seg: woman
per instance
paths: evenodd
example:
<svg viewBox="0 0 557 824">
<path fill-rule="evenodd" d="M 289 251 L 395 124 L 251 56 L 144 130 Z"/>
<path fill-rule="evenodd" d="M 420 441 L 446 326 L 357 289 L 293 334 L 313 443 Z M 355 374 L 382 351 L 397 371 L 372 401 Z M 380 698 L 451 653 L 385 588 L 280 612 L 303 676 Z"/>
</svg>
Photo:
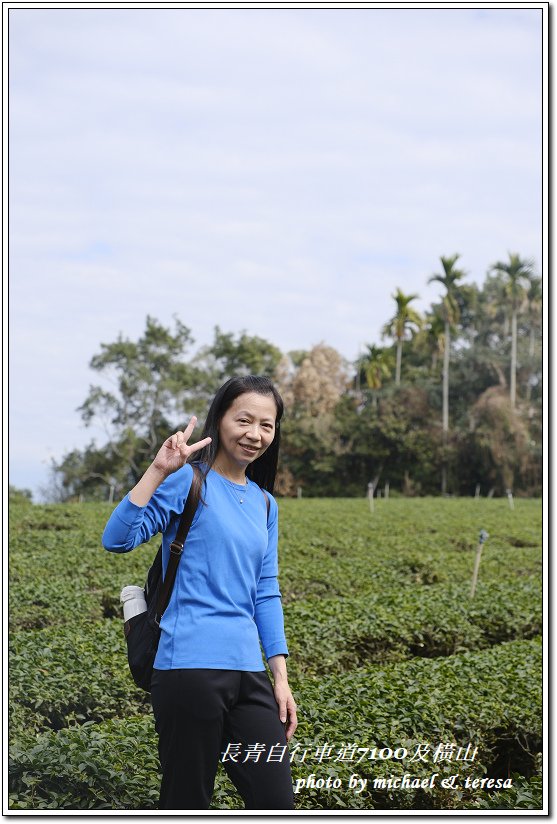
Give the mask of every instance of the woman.
<svg viewBox="0 0 557 824">
<path fill-rule="evenodd" d="M 115 509 L 104 530 L 103 545 L 110 551 L 125 552 L 163 532 L 163 569 L 193 480 L 198 504 L 178 568 L 171 599 L 161 622 L 161 634 L 151 687 L 162 774 L 160 809 L 208 809 L 219 759 L 241 795 L 247 809 L 294 809 L 294 802 L 287 744 L 297 727 L 296 706 L 288 685 L 286 665 L 287 649 L 277 572 L 277 505 L 272 495 L 277 465 L 283 401 L 271 381 L 261 376 L 234 377 L 221 387 L 211 404 L 201 441 L 188 445 L 196 420 L 167 439 L 138 483 Z M 273 687 L 263 663 L 259 638 L 273 676 Z M 195 482 L 192 461 L 201 469 L 202 484 Z"/>
</svg>

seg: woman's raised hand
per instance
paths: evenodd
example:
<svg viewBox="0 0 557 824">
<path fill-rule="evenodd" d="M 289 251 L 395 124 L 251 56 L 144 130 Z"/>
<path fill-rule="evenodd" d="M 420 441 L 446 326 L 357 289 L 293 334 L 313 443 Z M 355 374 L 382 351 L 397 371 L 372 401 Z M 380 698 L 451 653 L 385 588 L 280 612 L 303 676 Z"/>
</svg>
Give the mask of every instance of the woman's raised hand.
<svg viewBox="0 0 557 824">
<path fill-rule="evenodd" d="M 190 445 L 187 442 L 191 436 L 197 422 L 197 417 L 193 415 L 184 431 L 179 431 L 169 437 L 163 444 L 159 450 L 152 464 L 153 468 L 167 476 L 174 472 L 183 466 L 191 455 L 200 450 L 211 442 L 211 438 L 207 437 L 197 442 Z"/>
<path fill-rule="evenodd" d="M 158 487 L 168 476 L 182 467 L 186 462 L 189 456 L 198 451 L 211 442 L 211 438 L 207 437 L 189 446 L 187 442 L 192 433 L 197 421 L 196 417 L 192 416 L 188 425 L 184 431 L 177 432 L 169 437 L 163 444 L 149 467 L 133 489 L 129 492 L 129 500 L 138 506 L 146 506 Z"/>
</svg>

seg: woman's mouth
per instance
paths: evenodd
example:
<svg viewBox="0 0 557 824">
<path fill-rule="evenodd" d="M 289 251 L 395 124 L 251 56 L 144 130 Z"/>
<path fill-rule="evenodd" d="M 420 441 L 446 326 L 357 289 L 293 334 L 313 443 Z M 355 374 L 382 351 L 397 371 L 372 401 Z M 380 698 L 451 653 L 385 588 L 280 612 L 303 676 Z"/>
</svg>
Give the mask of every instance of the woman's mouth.
<svg viewBox="0 0 557 824">
<path fill-rule="evenodd" d="M 253 446 L 240 443 L 239 445 L 246 451 L 251 454 L 256 454 L 259 450 L 259 448 Z"/>
</svg>

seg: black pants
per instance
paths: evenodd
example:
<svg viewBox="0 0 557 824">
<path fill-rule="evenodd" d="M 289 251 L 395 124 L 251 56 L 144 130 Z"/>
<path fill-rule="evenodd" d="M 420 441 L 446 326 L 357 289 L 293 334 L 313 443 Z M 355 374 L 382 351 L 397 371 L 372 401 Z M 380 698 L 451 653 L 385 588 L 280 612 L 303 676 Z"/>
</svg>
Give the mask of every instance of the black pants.
<svg viewBox="0 0 557 824">
<path fill-rule="evenodd" d="M 162 770 L 162 777 L 159 810 L 209 809 L 217 768 L 220 760 L 244 801 L 246 809 L 294 809 L 294 795 L 284 726 L 280 720 L 271 682 L 266 671 L 256 672 L 210 669 L 154 670 L 151 694 L 156 728 L 159 738 L 159 754 Z"/>
</svg>

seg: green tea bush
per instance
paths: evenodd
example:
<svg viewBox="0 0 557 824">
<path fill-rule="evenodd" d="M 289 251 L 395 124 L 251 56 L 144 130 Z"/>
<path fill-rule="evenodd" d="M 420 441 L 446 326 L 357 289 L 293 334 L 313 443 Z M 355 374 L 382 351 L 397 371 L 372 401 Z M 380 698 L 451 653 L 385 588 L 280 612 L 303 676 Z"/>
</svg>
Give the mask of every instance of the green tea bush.
<svg viewBox="0 0 557 824">
<path fill-rule="evenodd" d="M 71 625 L 66 624 L 28 632 L 13 634 L 10 644 L 10 674 L 9 707 L 23 709 L 27 720 L 24 731 L 26 735 L 49 729 L 59 729 L 74 724 L 136 714 L 139 708 L 150 711 L 149 695 L 135 687 L 128 674 L 124 652 L 122 621 L 105 620 L 90 623 L 82 622 Z"/>
<path fill-rule="evenodd" d="M 512 584 L 492 582 L 480 585 L 473 601 L 469 597 L 469 585 L 450 584 L 443 586 L 394 588 L 382 594 L 309 600 L 287 604 L 285 611 L 294 666 L 308 673 L 348 670 L 370 661 L 378 663 L 412 657 L 434 658 L 472 649 L 480 649 L 506 640 L 537 637 L 542 631 L 541 588 L 537 580 L 522 579 Z"/>
<path fill-rule="evenodd" d="M 505 500 L 399 499 L 377 501 L 371 514 L 366 500 L 280 500 L 280 580 L 290 654 L 289 679 L 299 706 L 299 727 L 290 747 L 294 784 L 316 777 L 338 782 L 334 787 L 299 785 L 296 800 L 298 809 L 375 810 L 541 809 L 541 502 L 519 500 L 511 513 Z M 159 540 L 121 556 L 103 551 L 99 540 L 112 506 L 104 504 L 34 506 L 14 504 L 10 507 L 9 612 L 10 809 L 18 810 L 151 810 L 156 807 L 159 781 L 155 733 L 148 695 L 135 687 L 127 670 L 119 593 L 126 584 L 143 582 Z M 212 809 L 241 809 L 242 803 L 221 766 L 215 788 Z M 403 748 L 408 756 L 387 760 L 348 757 L 354 748 Z M 470 599 L 470 585 L 479 530 L 487 530 L 476 596 Z M 474 759 L 433 758 L 437 747 L 478 748 Z M 434 786 L 394 786 L 406 774 L 422 779 L 437 773 Z M 507 787 L 466 786 L 466 779 L 510 779 Z M 354 774 L 367 784 L 359 793 L 349 783 Z M 455 787 L 440 783 L 457 772 L 459 777 Z M 429 746 L 426 760 L 411 756 Z M 392 787 L 373 783 L 391 777 Z"/>
<path fill-rule="evenodd" d="M 33 746 L 14 746 L 11 751 L 9 765 L 9 788 L 12 809 L 148 809 L 156 807 L 159 782 L 156 741 L 153 722 L 150 717 L 125 721 L 119 720 L 97 723 L 89 720 L 79 727 L 40 735 Z"/>
<path fill-rule="evenodd" d="M 517 786 L 536 795 L 538 807 L 540 802 L 536 755 L 541 749 L 540 689 L 531 686 L 541 683 L 541 644 L 534 641 L 508 643 L 480 653 L 467 653 L 445 659 L 409 661 L 383 668 L 370 667 L 342 676 L 306 679 L 294 688 L 300 712 L 300 725 L 290 747 L 294 782 L 311 774 L 342 779 L 343 791 L 334 793 L 302 788 L 296 795 L 298 809 L 464 809 L 478 807 L 478 792 L 462 787 L 443 791 L 438 787 L 442 778 L 459 772 L 461 786 L 468 776 L 533 776 L 531 790 L 525 779 Z M 11 748 L 10 786 L 16 809 L 75 808 L 152 809 L 156 803 L 158 787 L 154 725 L 150 716 L 85 724 L 37 736 L 35 743 Z M 437 785 L 433 790 L 411 789 L 386 790 L 373 788 L 373 779 L 408 774 L 422 778 L 438 773 Z M 437 747 L 449 741 L 464 750 L 470 743 L 479 750 L 474 760 L 433 760 Z M 238 798 L 222 769 L 214 800 L 227 809 L 238 809 Z M 405 748 L 409 755 L 403 760 L 359 759 L 361 749 Z M 358 795 L 348 789 L 351 774 L 368 780 L 366 791 Z M 427 759 L 413 764 L 412 757 L 420 746 L 427 749 Z M 339 758 L 339 752 L 360 748 L 354 758 Z M 319 758 L 315 755 L 320 748 L 324 754 Z"/>
</svg>

